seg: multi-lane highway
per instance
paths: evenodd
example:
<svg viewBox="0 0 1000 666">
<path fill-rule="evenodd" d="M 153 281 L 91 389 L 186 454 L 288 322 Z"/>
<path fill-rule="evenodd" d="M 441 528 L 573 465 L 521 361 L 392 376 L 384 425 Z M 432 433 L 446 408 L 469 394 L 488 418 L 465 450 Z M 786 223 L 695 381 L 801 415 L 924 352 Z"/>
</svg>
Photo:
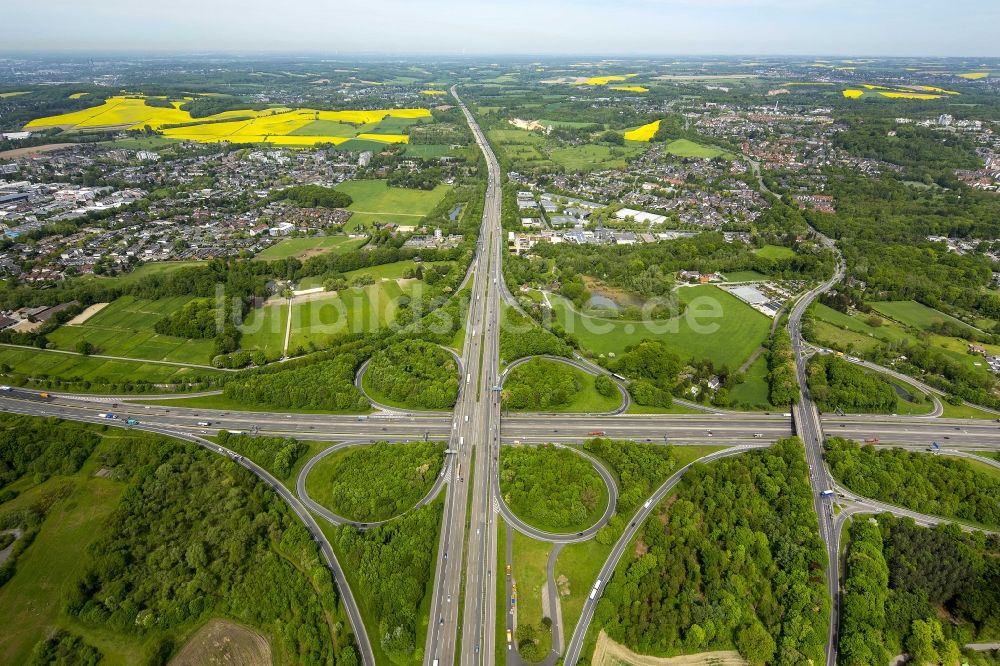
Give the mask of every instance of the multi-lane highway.
<svg viewBox="0 0 1000 666">
<path fill-rule="evenodd" d="M 236 457 L 201 437 L 225 430 L 339 442 L 320 455 L 332 453 L 342 447 L 374 441 L 448 440 L 451 453 L 436 484 L 419 505 L 425 505 L 447 490 L 424 654 L 424 666 L 468 666 L 492 663 L 495 656 L 497 575 L 497 515 L 502 511 L 510 528 L 556 544 L 587 539 L 608 520 L 616 504 L 612 475 L 594 461 L 612 492 L 607 512 L 598 524 L 580 534 L 554 535 L 531 529 L 505 508 L 499 490 L 498 462 L 501 443 L 577 442 L 597 435 L 657 443 L 726 445 L 732 447 L 707 456 L 703 462 L 738 453 L 797 433 L 804 443 L 820 530 L 829 558 L 827 581 L 833 605 L 826 665 L 835 665 L 839 603 L 839 544 L 846 516 L 886 511 L 913 517 L 921 524 L 933 524 L 939 520 L 855 496 L 834 483 L 823 462 L 822 443 L 826 434 L 926 449 L 937 441 L 951 455 L 967 456 L 969 450 L 1000 451 L 1000 423 L 988 420 L 941 419 L 939 407 L 929 418 L 882 416 L 821 416 L 810 398 L 806 380 L 806 360 L 814 350 L 801 337 L 801 320 L 810 303 L 844 277 L 844 264 L 839 255 L 835 276 L 803 295 L 790 311 L 788 325 L 801 393 L 799 402 L 789 413 L 718 413 L 639 415 L 624 414 L 630 397 L 622 385 L 623 406 L 611 414 L 522 414 L 505 417 L 501 431 L 499 353 L 500 306 L 504 302 L 519 307 L 504 283 L 502 270 L 501 187 L 499 163 L 474 118 L 452 86 L 451 91 L 483 153 L 489 174 L 479 241 L 464 284 L 472 283 L 462 354 L 457 359 L 462 375 L 460 396 L 453 412 L 409 412 L 385 407 L 370 415 L 350 416 L 179 407 L 158 397 L 48 395 L 25 389 L 0 391 L 0 411 L 125 426 L 126 418 L 138 421 L 135 427 L 191 441 L 238 460 L 276 489 L 316 537 L 340 587 L 365 666 L 375 666 L 371 644 L 346 580 L 331 549 L 315 522 L 313 513 L 334 524 L 349 522 L 310 500 L 303 481 L 315 458 L 301 471 L 294 494 L 253 463 Z M 671 477 L 635 515 L 609 556 L 566 649 L 564 663 L 571 666 L 577 661 L 601 591 L 642 522 L 682 477 L 685 468 Z M 581 358 L 566 361 L 593 373 L 607 372 Z M 842 512 L 834 516 L 832 501 L 819 493 L 833 490 Z M 836 252 L 830 239 L 817 237 Z M 113 411 L 117 419 L 103 417 Z"/>
<path fill-rule="evenodd" d="M 820 494 L 832 488 L 832 479 L 828 473 L 823 457 L 824 428 L 817 409 L 810 396 L 807 384 L 807 369 L 808 355 L 801 332 L 802 318 L 809 305 L 819 296 L 829 290 L 844 277 L 845 265 L 842 257 L 832 241 L 817 233 L 817 238 L 837 255 L 837 263 L 834 275 L 829 279 L 800 297 L 789 314 L 788 327 L 800 391 L 799 403 L 793 407 L 796 432 L 804 443 L 806 456 L 810 471 L 810 481 L 813 490 L 814 506 L 818 518 L 820 535 L 825 545 L 828 559 L 827 576 L 827 586 L 832 603 L 830 624 L 826 649 L 826 666 L 836 666 L 837 636 L 837 619 L 839 612 L 839 557 L 838 542 L 835 535 L 834 514 L 831 503 Z"/>
<path fill-rule="evenodd" d="M 451 448 L 455 451 L 438 555 L 430 623 L 425 650 L 425 664 L 453 664 L 461 641 L 460 664 L 484 663 L 485 655 L 492 655 L 494 635 L 492 630 L 495 607 L 491 593 L 496 564 L 496 528 L 493 500 L 499 445 L 499 398 L 494 389 L 498 381 L 499 302 L 496 296 L 501 274 L 500 183 L 498 162 L 472 115 L 452 87 L 451 92 L 464 114 L 487 163 L 488 179 L 479 244 L 469 273 L 474 274 L 462 360 L 466 373 L 451 424 Z"/>
</svg>

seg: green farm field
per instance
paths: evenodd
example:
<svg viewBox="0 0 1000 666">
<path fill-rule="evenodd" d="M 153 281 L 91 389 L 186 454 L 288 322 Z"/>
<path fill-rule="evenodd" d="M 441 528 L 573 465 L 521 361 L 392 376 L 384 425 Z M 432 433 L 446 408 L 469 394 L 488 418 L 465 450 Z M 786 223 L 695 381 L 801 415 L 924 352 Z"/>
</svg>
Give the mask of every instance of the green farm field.
<svg viewBox="0 0 1000 666">
<path fill-rule="evenodd" d="M 699 144 L 686 139 L 678 139 L 667 144 L 666 148 L 669 153 L 679 157 L 689 157 L 711 159 L 718 157 L 722 157 L 730 160 L 736 158 L 733 154 L 720 148 Z"/>
<path fill-rule="evenodd" d="M 12 372 L 37 379 L 46 378 L 65 380 L 116 383 L 139 380 L 155 383 L 180 383 L 199 376 L 219 374 L 218 370 L 148 362 L 106 359 L 42 350 L 9 346 L 0 346 L 0 363 L 9 366 Z M 73 391 L 82 390 L 74 386 Z M 93 389 L 100 392 L 100 386 Z"/>
<path fill-rule="evenodd" d="M 583 348 L 594 354 L 621 353 L 625 348 L 642 340 L 651 339 L 663 340 L 684 359 L 707 359 L 735 370 L 763 343 L 769 332 L 770 320 L 735 297 L 716 287 L 707 284 L 677 290 L 681 300 L 689 304 L 700 297 L 692 314 L 706 313 L 706 317 L 690 317 L 685 314 L 671 320 L 653 321 L 649 323 L 604 319 L 584 315 L 574 309 L 568 301 L 558 296 L 550 296 L 557 319 L 566 331 L 576 336 Z M 693 323 L 699 328 L 704 327 L 704 332 L 696 331 Z"/>
<path fill-rule="evenodd" d="M 946 314 L 915 301 L 887 301 L 870 303 L 873 309 L 883 315 L 903 324 L 921 330 L 929 330 L 933 325 L 948 322 L 961 327 L 972 333 L 976 332 L 973 328 L 957 319 Z"/>
<path fill-rule="evenodd" d="M 153 300 L 122 296 L 79 325 L 63 325 L 47 336 L 58 349 L 73 351 L 80 342 L 85 341 L 94 345 L 100 354 L 136 359 L 157 360 L 206 365 L 211 361 L 215 343 L 210 339 L 190 340 L 156 333 L 152 327 L 158 320 L 177 310 L 190 301 L 190 297 L 182 296 Z"/>
<path fill-rule="evenodd" d="M 417 224 L 426 215 L 443 199 L 450 189 L 449 185 L 440 185 L 429 191 L 403 188 L 389 187 L 384 180 L 356 180 L 340 183 L 336 189 L 350 195 L 354 202 L 347 208 L 355 213 L 348 223 L 348 228 L 355 228 L 360 224 L 366 226 L 377 220 L 393 222 L 403 225 Z"/>
<path fill-rule="evenodd" d="M 285 239 L 257 254 L 254 258 L 263 260 L 284 259 L 293 257 L 304 258 L 317 254 L 329 252 L 340 254 L 359 248 L 367 242 L 365 238 L 353 238 L 345 236 L 321 236 L 319 237 L 294 238 Z"/>
<path fill-rule="evenodd" d="M 764 246 L 754 251 L 758 256 L 769 259 L 784 259 L 794 257 L 796 253 L 791 248 L 775 245 L 764 245 Z"/>
</svg>

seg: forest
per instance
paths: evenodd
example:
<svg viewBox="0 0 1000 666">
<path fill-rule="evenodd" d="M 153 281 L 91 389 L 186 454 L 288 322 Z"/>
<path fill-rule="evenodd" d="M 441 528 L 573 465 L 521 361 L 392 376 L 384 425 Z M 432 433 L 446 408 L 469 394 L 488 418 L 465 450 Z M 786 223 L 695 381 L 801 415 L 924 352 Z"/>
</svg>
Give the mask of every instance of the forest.
<svg viewBox="0 0 1000 666">
<path fill-rule="evenodd" d="M 422 644 L 423 635 L 418 635 L 421 606 L 432 580 L 443 504 L 438 501 L 408 513 L 388 523 L 363 531 L 347 525 L 338 528 L 336 543 L 341 562 L 357 581 L 353 588 L 366 612 L 368 622 L 378 624 L 368 632 L 395 665 L 406 666 L 423 659 L 422 648 L 418 651 L 418 644 Z"/>
<path fill-rule="evenodd" d="M 374 399 L 383 397 L 394 403 L 416 408 L 433 409 L 444 409 L 452 407 L 457 400 L 459 384 L 457 364 L 451 354 L 434 344 L 417 339 L 408 339 L 390 345 L 375 352 L 364 373 L 364 386 L 375 393 Z"/>
<path fill-rule="evenodd" d="M 894 413 L 897 405 L 897 396 L 891 384 L 877 375 L 834 355 L 816 355 L 810 362 L 808 368 L 808 385 L 812 396 L 820 410 L 831 413 L 837 409 L 852 413 Z"/>
<path fill-rule="evenodd" d="M 849 118 L 850 130 L 834 134 L 834 144 L 857 156 L 880 160 L 904 167 L 908 175 L 922 181 L 925 174 L 933 177 L 958 169 L 974 169 L 981 167 L 981 162 L 975 155 L 975 145 L 960 134 L 944 132 L 930 128 L 906 124 L 898 124 L 891 120 L 864 118 Z"/>
<path fill-rule="evenodd" d="M 873 518 L 858 516 L 852 520 L 844 579 L 839 650 L 840 663 L 851 666 L 887 663 L 897 654 L 907 652 L 915 663 L 955 666 L 961 662 L 976 664 L 993 663 L 986 654 L 960 653 L 960 646 L 968 642 L 995 640 L 1000 633 L 1000 540 L 982 533 L 965 533 L 954 526 L 918 527 L 909 519 L 899 519 L 887 513 Z"/>
<path fill-rule="evenodd" d="M 535 527 L 549 531 L 566 532 L 582 530 L 594 524 L 607 506 L 602 499 L 607 497 L 607 491 L 602 480 L 589 461 L 578 454 L 566 449 L 547 444 L 539 446 L 506 446 L 500 452 L 500 487 L 503 498 L 513 513 Z"/>
<path fill-rule="evenodd" d="M 878 448 L 839 438 L 831 437 L 826 440 L 825 457 L 834 477 L 852 491 L 864 496 L 926 514 L 958 519 L 996 528 L 1000 526 L 1000 479 L 986 472 L 979 471 L 965 460 L 949 456 L 912 452 L 896 448 Z"/>
<path fill-rule="evenodd" d="M 583 386 L 575 371 L 570 367 L 563 364 L 550 362 L 539 359 L 533 359 L 511 370 L 504 384 L 503 399 L 505 406 L 517 410 L 543 411 L 568 405 Z"/>
<path fill-rule="evenodd" d="M 381 441 L 368 446 L 358 446 L 323 460 L 312 469 L 307 486 L 312 497 L 335 513 L 351 520 L 361 522 L 378 522 L 394 517 L 414 507 L 430 490 L 441 471 L 447 444 L 443 442 L 416 442 L 400 444 Z"/>
<path fill-rule="evenodd" d="M 252 436 L 244 434 L 233 434 L 226 430 L 220 430 L 217 436 L 217 440 L 220 445 L 247 457 L 265 469 L 279 479 L 287 480 L 295 464 L 308 450 L 307 445 L 293 438 L 287 438 L 260 436 Z"/>
<path fill-rule="evenodd" d="M 278 497 L 245 468 L 188 444 L 158 436 L 107 440 L 98 462 L 127 484 L 119 504 L 90 548 L 81 575 L 65 594 L 65 611 L 87 627 L 136 637 L 167 632 L 214 615 L 225 614 L 271 634 L 272 648 L 281 658 L 303 664 L 329 664 L 338 653 L 355 651 L 332 626 L 327 614 L 335 614 L 337 594 L 331 574 L 310 535 Z M 165 637 L 155 652 L 169 654 L 174 648 Z"/>
<path fill-rule="evenodd" d="M 87 427 L 69 422 L 51 421 L 11 415 L 0 415 L 0 497 L 0 502 L 12 499 L 14 495 L 8 486 L 24 476 L 31 475 L 37 484 L 54 475 L 69 475 L 78 471 L 100 441 L 100 437 Z"/>
<path fill-rule="evenodd" d="M 734 648 L 753 665 L 822 663 L 830 609 L 822 572 L 827 560 L 819 534 L 801 441 L 790 437 L 768 448 L 690 468 L 676 490 L 644 524 L 631 557 L 625 557 L 606 586 L 593 618 L 612 638 L 643 654 L 665 656 Z"/>
</svg>

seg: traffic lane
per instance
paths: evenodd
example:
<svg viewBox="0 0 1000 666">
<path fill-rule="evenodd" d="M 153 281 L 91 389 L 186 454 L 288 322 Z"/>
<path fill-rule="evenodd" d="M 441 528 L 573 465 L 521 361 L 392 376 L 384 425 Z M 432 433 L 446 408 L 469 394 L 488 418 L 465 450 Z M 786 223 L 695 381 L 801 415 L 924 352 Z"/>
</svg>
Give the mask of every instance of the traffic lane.
<svg viewBox="0 0 1000 666">
<path fill-rule="evenodd" d="M 1000 428 L 970 428 L 958 426 L 944 427 L 916 427 L 895 425 L 891 426 L 884 424 L 876 428 L 851 424 L 830 425 L 827 429 L 827 436 L 834 436 L 854 440 L 859 442 L 883 445 L 899 444 L 932 446 L 935 441 L 942 446 L 954 447 L 971 446 L 990 448 L 1000 448 Z"/>
</svg>

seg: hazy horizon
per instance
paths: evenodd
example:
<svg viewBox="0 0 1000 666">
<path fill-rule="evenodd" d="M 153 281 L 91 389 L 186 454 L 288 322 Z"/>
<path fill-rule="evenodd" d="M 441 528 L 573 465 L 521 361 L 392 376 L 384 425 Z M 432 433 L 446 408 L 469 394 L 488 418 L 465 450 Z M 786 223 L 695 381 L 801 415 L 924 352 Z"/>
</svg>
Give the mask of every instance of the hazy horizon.
<svg viewBox="0 0 1000 666">
<path fill-rule="evenodd" d="M 941 3 L 924 0 L 856 0 L 849 5 L 835 0 L 624 0 L 615 3 L 593 0 L 514 0 L 507 2 L 432 0 L 416 3 L 399 0 L 380 0 L 374 13 L 368 5 L 337 6 L 318 0 L 289 0 L 279 6 L 262 0 L 234 1 L 175 0 L 168 6 L 142 6 L 123 0 L 99 0 L 79 4 L 58 0 L 39 0 L 7 7 L 4 18 L 19 29 L 6 37 L 1 53 L 101 54 L 142 53 L 151 55 L 226 54 L 417 57 L 422 56 L 565 56 L 638 57 L 675 56 L 740 56 L 997 57 L 996 25 L 1000 25 L 1000 4 L 987 0 L 968 0 L 959 11 L 942 11 Z"/>
</svg>

